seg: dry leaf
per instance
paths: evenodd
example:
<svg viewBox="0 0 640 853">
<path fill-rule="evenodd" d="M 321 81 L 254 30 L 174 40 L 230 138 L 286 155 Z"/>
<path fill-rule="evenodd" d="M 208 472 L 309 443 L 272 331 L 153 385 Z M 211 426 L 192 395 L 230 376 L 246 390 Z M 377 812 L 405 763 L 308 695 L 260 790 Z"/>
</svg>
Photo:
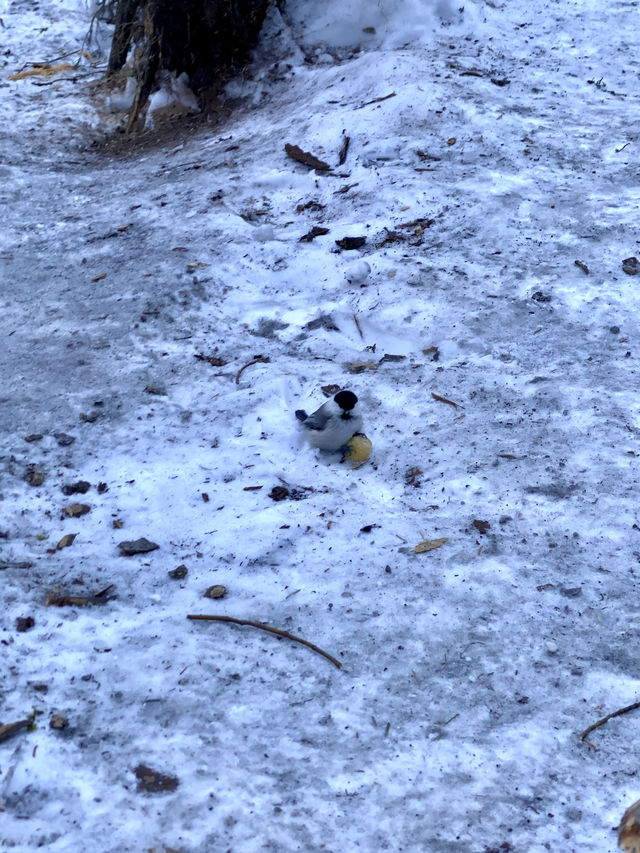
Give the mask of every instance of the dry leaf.
<svg viewBox="0 0 640 853">
<path fill-rule="evenodd" d="M 424 553 L 438 548 L 442 546 L 447 540 L 447 538 L 438 538 L 440 539 L 428 540 L 423 540 L 417 545 L 413 548 L 414 553 Z"/>
<path fill-rule="evenodd" d="M 77 534 L 68 534 L 63 536 L 61 540 L 57 543 L 56 549 L 59 550 L 71 546 L 76 538 Z"/>
<path fill-rule="evenodd" d="M 625 811 L 619 827 L 618 842 L 618 846 L 626 853 L 640 853 L 640 800 L 637 800 Z"/>
<path fill-rule="evenodd" d="M 322 391 L 326 397 L 332 397 L 341 390 L 341 386 L 333 384 L 328 384 L 330 385 L 321 386 Z"/>
</svg>

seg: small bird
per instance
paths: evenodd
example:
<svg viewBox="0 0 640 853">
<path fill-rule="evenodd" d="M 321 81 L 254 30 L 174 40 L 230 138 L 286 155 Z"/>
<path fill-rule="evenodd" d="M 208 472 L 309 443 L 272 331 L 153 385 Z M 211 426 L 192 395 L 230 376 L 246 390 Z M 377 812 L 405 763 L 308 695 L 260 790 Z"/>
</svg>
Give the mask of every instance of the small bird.
<svg viewBox="0 0 640 853">
<path fill-rule="evenodd" d="M 342 449 L 356 433 L 361 432 L 362 420 L 357 396 L 349 390 L 342 390 L 320 407 L 317 411 L 309 415 L 303 410 L 297 410 L 295 414 L 305 432 L 310 444 L 321 450 L 332 452 Z"/>
</svg>

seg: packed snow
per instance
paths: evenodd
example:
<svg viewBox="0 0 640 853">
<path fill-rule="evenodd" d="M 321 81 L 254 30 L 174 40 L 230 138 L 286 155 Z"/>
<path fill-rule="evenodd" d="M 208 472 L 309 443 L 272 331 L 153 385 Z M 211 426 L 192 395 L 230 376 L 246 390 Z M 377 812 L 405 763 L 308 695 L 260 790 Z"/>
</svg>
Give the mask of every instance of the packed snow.
<svg viewBox="0 0 640 853">
<path fill-rule="evenodd" d="M 366 851 L 610 853 L 623 812 L 640 794 L 637 754 L 638 710 L 619 715 L 580 739 L 589 724 L 639 700 L 638 637 L 639 281 L 631 258 L 640 255 L 638 157 L 640 42 L 637 2 L 437 0 L 290 0 L 271 9 L 250 64 L 227 85 L 223 119 L 183 121 L 172 138 L 151 132 L 111 146 L 133 92 L 109 92 L 101 85 L 112 28 L 95 20 L 82 0 L 1 0 L 0 450 L 0 725 L 27 722 L 0 742 L 0 850 L 61 852 Z M 334 388 L 351 388 L 359 398 L 373 455 L 359 467 L 308 446 L 293 411 L 317 409 Z M 260 622 L 306 640 L 330 655 L 255 627 L 186 619 L 202 613 Z M 285 143 L 313 154 L 331 168 L 318 172 L 286 155 Z M 70 64 L 58 74 L 22 76 L 39 61 Z M 145 538 L 160 547 L 125 557 L 119 544 Z M 226 587 L 222 598 L 204 597 L 213 586 Z"/>
</svg>

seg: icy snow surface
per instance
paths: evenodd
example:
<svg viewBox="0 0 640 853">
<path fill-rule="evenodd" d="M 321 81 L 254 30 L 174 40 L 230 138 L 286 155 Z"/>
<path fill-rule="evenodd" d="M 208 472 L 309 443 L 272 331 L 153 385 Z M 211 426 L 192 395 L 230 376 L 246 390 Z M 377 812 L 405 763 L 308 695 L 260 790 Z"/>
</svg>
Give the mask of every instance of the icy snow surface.
<svg viewBox="0 0 640 853">
<path fill-rule="evenodd" d="M 315 1 L 293 0 L 271 13 L 253 61 L 228 89 L 236 108 L 225 124 L 201 128 L 176 146 L 132 147 L 129 157 L 91 146 L 108 114 L 98 81 L 110 30 L 100 24 L 103 54 L 53 78 L 8 79 L 19 70 L 82 48 L 90 14 L 81 2 L 4 2 L 0 2 L 1 303 L 0 308 L 0 723 L 10 724 L 38 710 L 37 727 L 0 743 L 0 850 L 72 851 L 422 851 L 444 853 L 612 851 L 622 811 L 640 795 L 637 712 L 617 717 L 590 735 L 594 750 L 578 739 L 590 722 L 639 699 L 638 598 L 639 278 L 623 273 L 622 260 L 638 254 L 639 9 L 636 2 L 580 0 L 441 3 L 326 1 L 314 22 Z M 320 405 L 330 384 L 352 388 L 362 400 L 373 459 L 357 470 L 300 444 L 292 411 Z M 186 620 L 191 613 L 215 613 L 265 622 L 313 642 L 343 662 L 340 670 L 311 649 L 253 628 Z M 47 592 L 90 596 L 111 585 L 114 598 L 99 607 L 45 607 Z M 134 769 L 141 764 L 179 780 L 175 791 L 138 792 Z M 333 166 L 322 175 L 286 157 L 284 143 L 298 145 Z M 117 543 L 145 536 L 161 547 L 147 554 L 121 557 Z M 92 485 L 86 494 L 64 496 L 61 487 L 83 479 Z M 362 249 L 339 251 L 336 239 L 366 236 Z M 92 509 L 81 517 L 65 517 L 65 507 L 80 501 Z M 446 538 L 440 548 L 415 554 L 418 542 Z M 202 597 L 213 583 L 228 587 L 222 600 Z M 54 713 L 69 719 L 66 729 L 49 728 Z M 16 619 L 32 616 L 35 626 L 19 633 Z M 275 486 L 290 488 L 286 501 L 270 497 Z M 167 575 L 182 563 L 189 571 L 181 581 Z M 343 166 L 337 160 L 345 136 L 351 138 Z M 315 225 L 330 232 L 300 243 Z M 55 549 L 65 534 L 77 534 L 72 546 Z"/>
</svg>

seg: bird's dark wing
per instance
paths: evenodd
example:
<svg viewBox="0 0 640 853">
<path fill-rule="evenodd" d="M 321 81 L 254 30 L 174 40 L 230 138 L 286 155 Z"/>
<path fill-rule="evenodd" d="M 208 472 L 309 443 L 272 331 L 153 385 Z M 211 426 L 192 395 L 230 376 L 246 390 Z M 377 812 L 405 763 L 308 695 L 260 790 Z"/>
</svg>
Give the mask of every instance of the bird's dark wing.
<svg viewBox="0 0 640 853">
<path fill-rule="evenodd" d="M 314 413 L 305 417 L 302 422 L 303 426 L 307 429 L 319 431 L 324 429 L 331 415 L 323 411 L 323 406 Z"/>
</svg>

